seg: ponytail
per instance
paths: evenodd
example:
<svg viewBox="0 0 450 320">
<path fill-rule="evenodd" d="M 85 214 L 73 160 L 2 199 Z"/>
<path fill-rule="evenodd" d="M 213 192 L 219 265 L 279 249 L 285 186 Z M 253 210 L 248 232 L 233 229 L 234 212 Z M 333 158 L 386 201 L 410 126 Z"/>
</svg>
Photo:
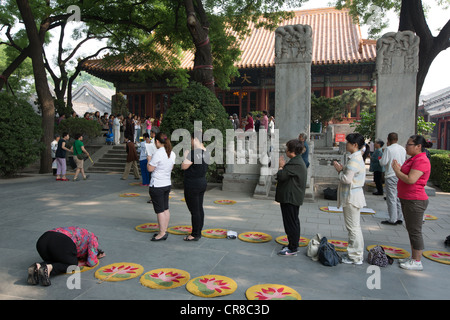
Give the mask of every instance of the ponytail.
<svg viewBox="0 0 450 320">
<path fill-rule="evenodd" d="M 161 143 L 164 147 L 166 151 L 168 158 L 170 158 L 171 153 L 172 149 L 172 145 L 171 144 L 170 139 L 168 139 L 167 135 L 161 132 L 158 132 L 155 137 L 155 139 Z"/>
<path fill-rule="evenodd" d="M 427 141 L 426 140 L 423 136 L 419 135 L 415 135 L 411 136 L 409 137 L 411 138 L 415 145 L 421 145 L 421 151 L 424 152 L 425 150 L 425 148 L 430 148 L 432 147 L 432 143 Z"/>
</svg>

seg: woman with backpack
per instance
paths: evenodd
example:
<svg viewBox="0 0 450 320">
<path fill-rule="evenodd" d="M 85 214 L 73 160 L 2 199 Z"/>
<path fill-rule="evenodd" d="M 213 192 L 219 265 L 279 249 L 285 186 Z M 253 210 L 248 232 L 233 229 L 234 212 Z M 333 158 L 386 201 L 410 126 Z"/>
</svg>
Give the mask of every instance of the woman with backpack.
<svg viewBox="0 0 450 320">
<path fill-rule="evenodd" d="M 355 264 L 359 265 L 363 263 L 364 241 L 360 224 L 360 211 L 366 204 L 363 189 L 366 176 L 365 164 L 362 155 L 361 150 L 365 145 L 364 137 L 358 133 L 352 133 L 346 136 L 347 143 L 345 148 L 350 154 L 346 165 L 344 166 L 335 161 L 334 166 L 339 175 L 338 198 L 338 207 L 343 207 L 345 225 L 348 232 L 348 240 L 347 255 L 342 256 L 342 262 L 348 264 Z"/>
</svg>

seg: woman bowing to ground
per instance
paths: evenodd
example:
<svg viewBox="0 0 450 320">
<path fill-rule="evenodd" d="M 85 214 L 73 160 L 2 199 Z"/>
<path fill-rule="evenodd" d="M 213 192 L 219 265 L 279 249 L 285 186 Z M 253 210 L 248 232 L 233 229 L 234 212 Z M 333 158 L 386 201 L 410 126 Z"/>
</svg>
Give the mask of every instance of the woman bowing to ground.
<svg viewBox="0 0 450 320">
<path fill-rule="evenodd" d="M 184 160 L 181 165 L 181 169 L 185 170 L 184 179 L 184 194 L 186 203 L 191 215 L 192 229 L 192 233 L 184 238 L 185 241 L 197 241 L 201 238 L 201 234 L 204 222 L 203 200 L 207 185 L 206 174 L 210 158 L 206 151 L 206 149 L 196 136 L 192 136 L 191 139 L 192 150 L 186 152 Z"/>
<path fill-rule="evenodd" d="M 166 240 L 168 236 L 167 230 L 170 219 L 169 202 L 169 194 L 171 190 L 171 174 L 175 161 L 176 156 L 174 152 L 172 152 L 172 145 L 166 134 L 159 132 L 155 137 L 155 143 L 157 150 L 147 165 L 148 172 L 152 172 L 149 188 L 149 192 L 158 221 L 159 227 L 159 233 L 154 235 L 151 241 L 157 241 Z"/>
<path fill-rule="evenodd" d="M 68 267 L 73 266 L 77 266 L 80 261 L 84 262 L 87 266 L 92 267 L 98 263 L 98 259 L 105 256 L 104 252 L 98 248 L 98 238 L 94 234 L 83 228 L 75 226 L 63 227 L 53 229 L 44 233 L 37 241 L 36 248 L 43 261 L 39 263 L 32 264 L 28 269 L 28 283 L 33 285 L 40 284 L 46 286 L 51 285 L 50 276 L 68 272 Z"/>
</svg>

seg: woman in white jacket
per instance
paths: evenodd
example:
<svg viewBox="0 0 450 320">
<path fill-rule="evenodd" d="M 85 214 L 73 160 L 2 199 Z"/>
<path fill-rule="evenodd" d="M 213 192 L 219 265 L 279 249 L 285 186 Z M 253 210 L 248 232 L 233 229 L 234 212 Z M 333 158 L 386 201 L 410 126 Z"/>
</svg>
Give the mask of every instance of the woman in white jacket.
<svg viewBox="0 0 450 320">
<path fill-rule="evenodd" d="M 342 256 L 342 262 L 349 264 L 357 264 L 359 265 L 363 263 L 364 241 L 360 224 L 360 211 L 366 204 L 363 189 L 366 176 L 366 170 L 360 149 L 365 145 L 364 137 L 358 133 L 352 133 L 346 136 L 347 144 L 346 149 L 350 154 L 346 165 L 344 166 L 334 161 L 334 166 L 339 175 L 338 198 L 338 207 L 343 207 L 344 219 L 348 234 L 348 240 L 347 255 Z"/>
</svg>

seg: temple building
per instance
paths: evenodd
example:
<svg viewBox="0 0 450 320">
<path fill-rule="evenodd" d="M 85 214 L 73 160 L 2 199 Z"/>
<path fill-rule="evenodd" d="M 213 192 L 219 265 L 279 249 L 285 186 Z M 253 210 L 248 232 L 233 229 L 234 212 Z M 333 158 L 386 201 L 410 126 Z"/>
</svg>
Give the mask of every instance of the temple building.
<svg viewBox="0 0 450 320">
<path fill-rule="evenodd" d="M 376 41 L 362 38 L 360 26 L 353 21 L 348 10 L 338 10 L 334 8 L 322 8 L 318 9 L 294 11 L 295 17 L 284 21 L 280 26 L 285 25 L 306 24 L 311 26 L 313 31 L 313 46 L 311 71 L 312 93 L 317 96 L 331 97 L 340 95 L 346 90 L 361 88 L 376 91 L 375 71 L 376 65 Z M 275 52 L 274 48 L 275 36 L 273 31 L 258 29 L 251 25 L 252 31 L 241 43 L 242 58 L 235 63 L 241 76 L 232 79 L 229 90 L 216 89 L 216 96 L 230 115 L 235 113 L 242 119 L 248 112 L 267 110 L 271 115 L 275 115 Z M 164 114 L 170 106 L 171 98 L 179 89 L 167 86 L 164 81 L 135 82 L 130 79 L 130 75 L 146 67 L 122 61 L 107 64 L 101 59 L 87 61 L 83 66 L 83 70 L 101 79 L 114 83 L 117 92 L 123 93 L 127 98 L 129 111 L 138 115 L 156 118 Z M 186 52 L 180 66 L 189 70 L 193 70 L 193 52 Z M 348 123 L 359 118 L 359 107 L 344 114 L 343 123 Z"/>
<path fill-rule="evenodd" d="M 418 107 L 418 115 L 422 115 L 425 121 L 428 121 L 436 123 L 431 137 L 433 144 L 433 148 L 446 150 L 450 150 L 450 87 L 448 87 L 428 95 L 420 97 L 421 102 Z"/>
</svg>

